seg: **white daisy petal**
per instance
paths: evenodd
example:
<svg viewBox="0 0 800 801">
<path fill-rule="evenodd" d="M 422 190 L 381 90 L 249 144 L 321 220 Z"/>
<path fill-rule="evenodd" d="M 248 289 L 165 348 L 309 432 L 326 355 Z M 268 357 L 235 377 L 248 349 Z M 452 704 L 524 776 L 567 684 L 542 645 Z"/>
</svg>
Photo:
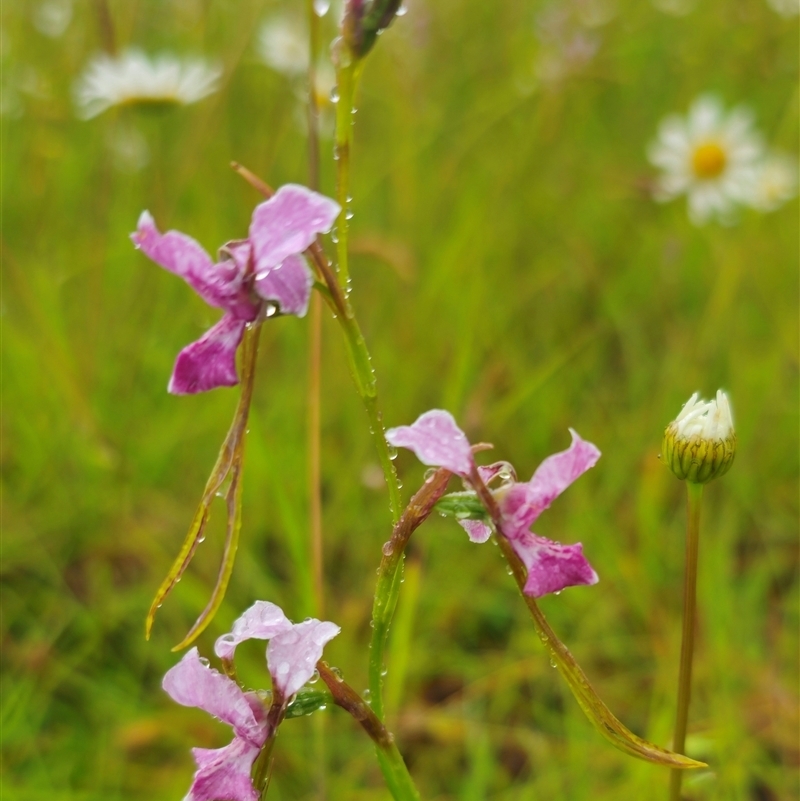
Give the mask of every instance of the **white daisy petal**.
<svg viewBox="0 0 800 801">
<path fill-rule="evenodd" d="M 113 106 L 128 104 L 160 102 L 164 103 L 187 104 L 193 103 L 216 91 L 221 73 L 221 69 L 200 59 L 181 60 L 168 53 L 151 59 L 139 50 L 131 49 L 115 57 L 103 54 L 93 58 L 75 84 L 74 97 L 78 115 L 84 119 L 94 117 Z"/>
</svg>

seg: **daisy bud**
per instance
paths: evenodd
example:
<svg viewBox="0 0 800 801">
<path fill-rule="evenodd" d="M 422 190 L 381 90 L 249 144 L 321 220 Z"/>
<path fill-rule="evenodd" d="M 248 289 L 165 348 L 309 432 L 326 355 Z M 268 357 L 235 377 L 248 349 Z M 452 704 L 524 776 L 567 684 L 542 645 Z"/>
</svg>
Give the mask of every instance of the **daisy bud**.
<svg viewBox="0 0 800 801">
<path fill-rule="evenodd" d="M 666 428 L 662 448 L 662 458 L 678 478 L 698 484 L 704 484 L 715 478 L 724 475 L 730 468 L 735 457 L 736 440 L 729 402 L 724 392 L 718 389 L 715 401 L 699 400 L 695 392 L 683 407 L 676 419 Z"/>
</svg>

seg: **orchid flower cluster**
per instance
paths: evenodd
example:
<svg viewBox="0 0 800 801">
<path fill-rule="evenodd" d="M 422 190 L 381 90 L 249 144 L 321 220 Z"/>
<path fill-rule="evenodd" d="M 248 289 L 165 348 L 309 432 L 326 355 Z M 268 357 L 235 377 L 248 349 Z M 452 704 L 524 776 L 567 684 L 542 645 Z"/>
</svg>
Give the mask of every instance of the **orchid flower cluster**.
<svg viewBox="0 0 800 801">
<path fill-rule="evenodd" d="M 142 212 L 132 239 L 136 247 L 162 268 L 182 278 L 207 304 L 222 311 L 221 320 L 179 352 L 168 385 L 169 392 L 183 396 L 241 384 L 240 402 L 181 550 L 156 595 L 146 622 L 148 635 L 157 609 L 177 584 L 202 540 L 214 497 L 222 493 L 227 505 L 228 522 L 222 568 L 208 604 L 177 649 L 189 646 L 212 621 L 230 581 L 242 520 L 242 458 L 257 363 L 258 338 L 263 321 L 280 315 L 305 316 L 314 290 L 328 304 L 341 328 L 354 384 L 363 402 L 387 484 L 393 516 L 392 534 L 382 551 L 372 609 L 368 701 L 322 660 L 323 647 L 341 631 L 335 623 L 310 618 L 294 625 L 276 604 L 257 600 L 214 645 L 222 670 L 213 669 L 194 646 L 164 677 L 163 688 L 178 704 L 202 709 L 232 727 L 234 739 L 221 749 L 194 748 L 196 771 L 188 793 L 188 801 L 262 801 L 267 792 L 275 733 L 286 718 L 322 711 L 332 702 L 349 712 L 373 741 L 379 765 L 394 799 L 420 799 L 393 735 L 385 727 L 382 695 L 386 645 L 400 590 L 404 553 L 410 538 L 435 510 L 454 517 L 475 544 L 494 538 L 506 559 L 542 642 L 581 708 L 603 737 L 630 755 L 682 771 L 703 764 L 638 738 L 609 711 L 571 654 L 547 623 L 535 599 L 574 586 L 595 584 L 599 580 L 580 543 L 563 544 L 532 533 L 531 526 L 559 495 L 598 461 L 600 450 L 571 430 L 571 446 L 544 459 L 528 481 L 520 481 L 508 461 L 478 466 L 474 455 L 488 446 L 472 445 L 451 414 L 438 408 L 424 413 L 412 424 L 384 430 L 370 356 L 352 306 L 347 258 L 349 148 L 355 87 L 363 60 L 399 9 L 399 0 L 345 3 L 341 40 L 335 48 L 340 99 L 337 109 L 337 200 L 295 183 L 274 190 L 239 164 L 234 168 L 266 198 L 253 211 L 246 238 L 225 242 L 214 261 L 193 238 L 176 231 L 161 232 L 149 212 Z M 272 689 L 246 692 L 236 676 L 236 647 L 250 639 L 267 640 L 266 663 Z M 390 448 L 408 447 L 431 471 L 403 509 Z M 337 266 L 329 261 L 320 238 L 337 225 Z M 446 494 L 452 477 L 460 478 L 464 489 Z M 325 683 L 326 691 L 308 689 L 316 674 Z"/>
</svg>

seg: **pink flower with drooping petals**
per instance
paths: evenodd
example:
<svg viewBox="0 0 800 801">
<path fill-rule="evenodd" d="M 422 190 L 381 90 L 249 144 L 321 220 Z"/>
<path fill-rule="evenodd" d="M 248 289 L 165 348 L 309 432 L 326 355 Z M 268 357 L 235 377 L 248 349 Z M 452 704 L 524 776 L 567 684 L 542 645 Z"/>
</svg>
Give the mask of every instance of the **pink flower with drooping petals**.
<svg viewBox="0 0 800 801">
<path fill-rule="evenodd" d="M 202 709 L 232 727 L 235 739 L 222 749 L 193 748 L 193 755 L 198 768 L 185 801 L 257 801 L 258 794 L 251 781 L 252 766 L 262 747 L 272 733 L 264 706 L 256 693 L 245 693 L 233 679 L 209 667 L 194 647 L 165 675 L 162 686 L 175 701 L 183 705 Z M 233 660 L 237 645 L 248 639 L 269 639 L 266 657 L 275 693 L 274 700 L 280 704 L 278 721 L 293 695 L 311 678 L 325 646 L 341 630 L 335 624 L 311 619 L 293 625 L 278 606 L 267 602 L 258 601 L 236 620 L 230 633 L 220 637 L 215 644 L 215 653 L 224 660 Z"/>
<path fill-rule="evenodd" d="M 255 693 L 244 693 L 232 679 L 209 667 L 199 656 L 197 648 L 193 648 L 164 677 L 162 686 L 172 699 L 185 706 L 200 708 L 231 726 L 234 732 L 234 739 L 229 745 L 219 749 L 194 748 L 192 751 L 197 767 L 190 789 L 184 801 L 257 801 L 258 794 L 251 781 L 251 768 L 269 734 L 264 707 Z"/>
<path fill-rule="evenodd" d="M 292 624 L 277 606 L 268 602 L 258 601 L 234 622 L 231 633 L 220 637 L 215 644 L 215 653 L 222 659 L 233 659 L 236 646 L 245 640 L 252 639 L 269 640 L 266 654 L 268 667 L 274 686 L 287 701 L 312 677 L 317 662 L 321 657 L 324 645 L 339 633 L 340 628 L 333 623 L 310 619 L 298 624 Z"/>
<path fill-rule="evenodd" d="M 191 394 L 238 383 L 235 356 L 246 326 L 257 318 L 265 301 L 280 313 L 304 316 L 308 306 L 313 276 L 302 254 L 314 241 L 317 234 L 329 231 L 340 211 L 339 205 L 334 201 L 299 185 L 285 185 L 271 198 L 257 206 L 252 217 L 248 239 L 229 242 L 219 250 L 219 260 L 216 264 L 194 239 L 173 230 L 161 235 L 148 211 L 142 212 L 132 241 L 150 258 L 165 269 L 183 278 L 207 304 L 224 310 L 224 317 L 198 340 L 185 347 L 178 355 L 167 390 L 174 394 Z"/>
<path fill-rule="evenodd" d="M 474 466 L 474 459 L 469 441 L 450 413 L 443 410 L 432 410 L 423 414 L 410 426 L 404 426 L 388 429 L 385 434 L 388 444 L 397 447 L 404 447 L 412 450 L 422 463 L 431 466 L 443 467 L 460 476 L 467 477 Z"/>
<path fill-rule="evenodd" d="M 524 592 L 536 598 L 574 585 L 596 584 L 599 578 L 583 555 L 582 544 L 564 545 L 534 534 L 529 529 L 542 512 L 573 482 L 596 463 L 600 456 L 600 450 L 571 431 L 572 443 L 568 449 L 545 459 L 528 482 L 517 482 L 509 465 L 504 462 L 476 469 L 481 481 L 487 483 L 498 476 L 508 476 L 503 484 L 492 492 L 499 508 L 502 522 L 501 534 L 507 538 L 528 571 Z M 447 468 L 469 482 L 474 478 L 474 464 L 470 443 L 447 411 L 433 410 L 423 414 L 413 425 L 390 429 L 385 433 L 389 444 L 410 448 L 424 464 Z M 473 542 L 485 542 L 493 530 L 488 522 L 472 519 L 458 519 Z"/>
</svg>

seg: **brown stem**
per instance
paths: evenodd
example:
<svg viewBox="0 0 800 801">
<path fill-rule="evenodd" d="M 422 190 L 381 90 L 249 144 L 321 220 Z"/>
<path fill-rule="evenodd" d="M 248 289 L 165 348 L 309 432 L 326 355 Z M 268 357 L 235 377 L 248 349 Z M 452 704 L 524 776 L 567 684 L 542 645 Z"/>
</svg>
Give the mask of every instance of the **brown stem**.
<svg viewBox="0 0 800 801">
<path fill-rule="evenodd" d="M 330 691 L 335 704 L 347 711 L 362 727 L 371 739 L 381 748 L 388 748 L 393 742 L 394 738 L 363 698 L 339 676 L 331 670 L 327 663 L 320 661 L 316 666 L 319 675 Z"/>
</svg>

